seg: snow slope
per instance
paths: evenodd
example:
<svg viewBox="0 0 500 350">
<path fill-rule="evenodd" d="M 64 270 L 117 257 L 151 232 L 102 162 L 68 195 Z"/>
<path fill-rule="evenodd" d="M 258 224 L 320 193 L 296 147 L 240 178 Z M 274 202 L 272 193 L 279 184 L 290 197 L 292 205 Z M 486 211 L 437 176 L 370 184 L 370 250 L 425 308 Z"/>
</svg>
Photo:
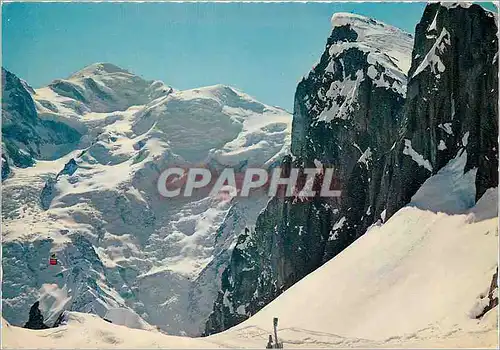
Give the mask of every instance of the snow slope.
<svg viewBox="0 0 500 350">
<path fill-rule="evenodd" d="M 79 313 L 70 313 L 68 325 L 43 331 L 32 331 L 10 325 L 2 318 L 2 348 L 9 348 L 123 348 L 133 349 L 142 348 L 217 348 L 218 346 L 208 341 L 183 337 L 165 335 L 156 331 L 145 331 L 112 324 L 107 322 L 95 315 Z"/>
<path fill-rule="evenodd" d="M 434 176 L 429 178 L 415 195 L 410 204 L 399 211 L 384 224 L 371 226 L 368 232 L 337 256 L 293 286 L 254 316 L 226 333 L 249 332 L 268 328 L 273 317 L 279 317 L 281 329 L 287 330 L 313 332 L 379 341 L 398 339 L 409 341 L 413 338 L 433 338 L 442 339 L 465 334 L 481 342 L 485 341 L 493 346 L 497 338 L 497 307 L 486 320 L 478 321 L 471 316 L 477 302 L 489 287 L 497 265 L 498 235 L 497 189 L 491 189 L 474 205 L 474 190 L 475 170 L 463 174 L 467 154 L 463 151 Z M 299 339 L 292 340 L 307 346 L 309 340 Z M 309 345 L 316 344 L 311 339 Z"/>
<path fill-rule="evenodd" d="M 152 327 L 146 323 L 136 314 L 125 308 L 112 308 L 107 311 L 104 318 L 114 324 L 136 329 L 152 329 Z"/>
<path fill-rule="evenodd" d="M 7 326 L 3 326 L 3 340 L 6 347 L 29 347 L 34 345 L 55 348 L 89 346 L 123 347 L 198 347 L 263 347 L 272 329 L 272 317 L 279 317 L 279 336 L 286 348 L 299 347 L 369 347 L 373 348 L 402 347 L 498 347 L 498 306 L 479 319 L 475 319 L 482 300 L 487 293 L 497 264 L 498 244 L 498 230 L 497 189 L 489 189 L 479 201 L 471 206 L 471 200 L 474 196 L 474 170 L 463 174 L 467 153 L 463 151 L 437 174 L 429 178 L 415 195 L 410 204 L 399 211 L 385 223 L 372 226 L 369 231 L 340 254 L 290 288 L 253 317 L 225 332 L 205 338 L 195 339 L 160 336 L 149 332 L 124 329 L 87 315 L 73 314 L 69 326 L 42 331 L 29 331 Z M 435 202 L 437 194 L 444 200 Z"/>
<path fill-rule="evenodd" d="M 158 194 L 156 181 L 163 170 L 172 165 L 201 166 L 217 169 L 227 166 L 241 168 L 243 164 L 272 167 L 289 148 L 290 140 L 291 114 L 281 109 L 264 105 L 247 95 L 228 86 L 218 85 L 178 92 L 159 82 L 147 81 L 111 64 L 94 64 L 71 76 L 32 93 L 40 117 L 63 120 L 84 134 L 79 149 L 53 161 L 38 161 L 33 167 L 12 169 L 13 176 L 3 183 L 3 227 L 5 280 L 4 285 L 4 315 L 11 323 L 20 325 L 26 322 L 30 305 L 47 290 L 45 284 L 56 285 L 68 295 L 70 310 L 96 313 L 103 317 L 108 309 L 128 307 L 147 322 L 158 326 L 172 334 L 200 334 L 204 318 L 209 314 L 219 286 L 219 275 L 236 236 L 247 226 L 252 226 L 260 210 L 265 207 L 268 197 L 260 196 L 239 200 L 224 200 L 203 195 L 184 199 L 165 199 Z M 60 265 L 50 268 L 46 262 L 51 251 L 57 253 Z M 48 309 L 43 311 L 52 319 L 60 309 Z"/>
</svg>

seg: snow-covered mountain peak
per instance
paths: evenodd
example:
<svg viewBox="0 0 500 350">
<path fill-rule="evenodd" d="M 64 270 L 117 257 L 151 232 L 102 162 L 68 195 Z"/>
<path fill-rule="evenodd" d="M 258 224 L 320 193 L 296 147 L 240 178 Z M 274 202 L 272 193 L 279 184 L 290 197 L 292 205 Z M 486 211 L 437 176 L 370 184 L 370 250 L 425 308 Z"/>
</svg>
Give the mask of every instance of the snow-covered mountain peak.
<svg viewBox="0 0 500 350">
<path fill-rule="evenodd" d="M 33 98 L 39 102 L 37 106 L 40 113 L 55 114 L 73 117 L 79 117 L 90 112 L 105 113 L 116 111 L 126 111 L 130 106 L 145 105 L 153 100 L 171 93 L 173 89 L 160 81 L 150 81 L 110 63 L 96 63 L 83 68 L 66 79 L 57 79 L 47 86 L 36 90 Z"/>
<path fill-rule="evenodd" d="M 120 67 L 110 63 L 102 63 L 98 62 L 90 65 L 72 74 L 68 79 L 81 78 L 91 76 L 117 73 L 121 73 L 133 75 L 130 72 Z"/>
<path fill-rule="evenodd" d="M 24 252 L 16 250 L 18 240 L 33 247 L 37 267 L 34 271 L 46 283 L 57 286 L 71 298 L 71 309 L 94 312 L 104 317 L 107 309 L 127 307 L 152 324 L 156 324 L 170 333 L 201 334 L 220 286 L 220 275 L 232 248 L 233 241 L 247 226 L 251 227 L 269 199 L 265 193 L 228 202 L 206 195 L 166 199 L 158 195 L 157 182 L 159 174 L 170 166 L 200 164 L 215 169 L 231 166 L 240 168 L 246 164 L 278 164 L 290 146 L 291 115 L 281 109 L 266 105 L 230 86 L 217 85 L 177 92 L 159 81 L 149 81 L 115 66 L 99 63 L 87 67 L 67 78 L 54 81 L 51 85 L 31 92 L 12 74 L 5 72 L 3 115 L 3 140 L 13 152 L 9 152 L 9 162 L 13 167 L 4 171 L 8 177 L 3 183 L 4 207 L 3 235 L 4 251 L 15 258 L 4 264 L 6 275 L 14 283 L 4 287 L 5 300 L 17 297 L 16 279 L 38 281 L 23 274 L 31 267 L 17 264 Z M 23 325 L 31 304 L 44 292 L 31 282 L 21 303 L 11 304 L 5 314 L 14 323 Z M 56 252 L 62 273 L 50 269 L 45 262 L 51 252 Z M 25 149 L 33 156 L 29 163 L 23 156 Z M 20 141 L 27 144 L 17 152 L 15 147 Z M 27 211 L 22 218 L 13 213 Z M 93 268 L 81 267 L 89 261 Z M 39 134 L 43 136 L 39 143 L 35 136 Z M 127 271 L 122 279 L 120 271 Z M 98 281 L 89 284 L 89 278 Z"/>
<path fill-rule="evenodd" d="M 261 113 L 288 114 L 283 109 L 266 105 L 258 101 L 253 97 L 242 92 L 232 86 L 217 84 L 188 90 L 176 91 L 170 95 L 169 100 L 164 103 L 175 101 L 183 103 L 185 106 L 198 104 L 204 101 L 216 109 L 228 114 L 232 115 L 234 119 L 238 120 L 254 113 L 263 114 Z"/>
<path fill-rule="evenodd" d="M 334 119 L 349 119 L 357 109 L 358 103 L 355 97 L 359 88 L 364 84 L 372 84 L 376 87 L 392 91 L 401 96 L 406 96 L 406 87 L 407 73 L 410 67 L 413 39 L 411 35 L 399 29 L 372 19 L 349 13 L 337 13 L 332 16 L 331 21 L 333 28 L 320 61 L 313 68 L 302 82 L 305 90 L 308 85 L 321 85 L 316 94 L 303 97 L 305 102 L 304 107 L 320 122 L 329 122 Z M 372 87 L 366 87 L 367 91 Z"/>
<path fill-rule="evenodd" d="M 412 35 L 398 28 L 380 21 L 371 18 L 356 14 L 350 13 L 339 12 L 332 15 L 331 20 L 332 29 L 349 25 L 358 35 L 357 41 L 362 41 L 375 35 L 383 35 L 387 36 L 389 33 L 393 33 L 411 38 Z"/>
<path fill-rule="evenodd" d="M 229 93 L 244 94 L 237 89 L 228 85 L 222 84 L 213 84 L 215 85 L 211 85 L 199 88 L 198 90 L 206 91 L 207 92 L 220 93 L 224 92 Z"/>
<path fill-rule="evenodd" d="M 334 45 L 332 45 L 331 54 L 354 46 L 366 51 L 384 52 L 390 59 L 390 65 L 394 65 L 405 74 L 408 72 L 410 65 L 410 57 L 408 53 L 412 51 L 413 39 L 412 35 L 398 28 L 370 18 L 355 14 L 339 12 L 332 15 L 331 22 L 333 30 L 331 38 Z M 352 43 L 347 45 L 346 42 Z"/>
<path fill-rule="evenodd" d="M 442 6 L 449 9 L 452 8 L 462 7 L 463 8 L 468 8 L 474 3 L 470 2 L 465 2 L 439 2 L 441 6 Z M 432 3 L 434 2 L 429 2 Z"/>
<path fill-rule="evenodd" d="M 223 99 L 228 96 L 239 96 L 244 94 L 236 89 L 230 86 L 221 84 L 217 84 L 215 85 L 207 86 L 185 90 L 179 91 L 177 96 L 182 96 L 186 98 L 198 98 L 196 97 L 205 98 L 212 98 Z"/>
<path fill-rule="evenodd" d="M 171 98 L 187 101 L 187 100 L 206 99 L 213 100 L 218 104 L 227 108 L 233 108 L 251 111 L 254 112 L 261 113 L 265 110 L 268 111 L 273 110 L 276 108 L 265 105 L 249 95 L 244 93 L 233 87 L 220 84 L 193 89 L 188 90 L 178 91 Z"/>
<path fill-rule="evenodd" d="M 398 28 L 372 18 L 357 14 L 353 13 L 345 12 L 337 12 L 332 15 L 331 20 L 332 27 L 344 26 L 345 25 L 350 25 L 353 27 L 365 28 L 368 26 L 375 28 L 376 27 L 387 28 L 383 30 L 387 30 L 389 28 L 396 31 L 403 31 Z"/>
<path fill-rule="evenodd" d="M 331 20 L 332 27 L 344 26 L 348 24 L 351 25 L 355 25 L 358 23 L 365 23 L 386 25 L 382 23 L 368 17 L 352 13 L 344 12 L 337 12 L 332 15 Z"/>
<path fill-rule="evenodd" d="M 290 114 L 284 110 L 263 104 L 252 97 L 234 88 L 224 85 L 214 85 L 210 86 L 173 92 L 166 98 L 154 101 L 138 114 L 132 128 L 136 134 L 142 134 L 152 129 L 160 132 L 162 138 L 167 140 L 172 150 L 188 161 L 203 161 L 207 155 L 212 159 L 215 154 L 216 163 L 227 164 L 227 157 L 218 157 L 231 152 L 230 163 L 248 160 L 252 158 L 259 159 L 260 165 L 264 164 L 283 148 L 289 145 L 288 135 L 291 122 Z M 257 157 L 253 152 L 257 152 L 262 157 Z"/>
</svg>

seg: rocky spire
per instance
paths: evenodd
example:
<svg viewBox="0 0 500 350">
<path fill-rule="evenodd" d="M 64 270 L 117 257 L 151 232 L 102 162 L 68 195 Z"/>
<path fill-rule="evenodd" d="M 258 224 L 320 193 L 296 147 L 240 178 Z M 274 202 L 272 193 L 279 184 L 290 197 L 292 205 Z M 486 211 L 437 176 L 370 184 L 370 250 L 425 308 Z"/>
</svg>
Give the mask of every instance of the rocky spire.
<svg viewBox="0 0 500 350">
<path fill-rule="evenodd" d="M 36 301 L 32 306 L 30 309 L 28 322 L 24 325 L 24 328 L 39 330 L 40 329 L 44 329 L 51 328 L 44 324 L 44 318 L 39 308 L 39 301 Z"/>
</svg>

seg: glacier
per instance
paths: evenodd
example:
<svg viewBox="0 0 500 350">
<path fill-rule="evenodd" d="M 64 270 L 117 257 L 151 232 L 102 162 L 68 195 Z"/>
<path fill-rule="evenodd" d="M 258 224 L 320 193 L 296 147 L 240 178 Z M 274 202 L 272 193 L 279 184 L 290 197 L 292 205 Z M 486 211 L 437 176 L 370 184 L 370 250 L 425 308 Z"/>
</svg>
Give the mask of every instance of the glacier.
<svg viewBox="0 0 500 350">
<path fill-rule="evenodd" d="M 26 322 L 30 305 L 54 285 L 66 295 L 65 309 L 93 313 L 104 317 L 109 309 L 126 308 L 145 321 L 171 334 L 199 335 L 215 299 L 222 269 L 238 235 L 246 227 L 251 227 L 269 199 L 263 192 L 249 198 L 222 200 L 208 196 L 168 199 L 161 197 L 156 188 L 156 179 L 163 170 L 172 165 L 192 166 L 203 164 L 214 169 L 251 165 L 271 168 L 277 165 L 290 146 L 291 115 L 283 109 L 262 104 L 250 96 L 229 86 L 217 85 L 181 91 L 157 81 L 149 81 L 109 63 L 96 63 L 40 89 L 26 90 L 26 102 L 34 105 L 33 117 L 42 120 L 57 120 L 82 136 L 64 155 L 56 154 L 34 161 L 32 166 L 21 168 L 12 164 L 11 173 L 3 182 L 3 214 L 4 317 L 14 325 Z M 44 307 L 45 318 L 54 321 L 61 308 Z M 49 253 L 57 253 L 58 266 L 48 266 Z"/>
</svg>

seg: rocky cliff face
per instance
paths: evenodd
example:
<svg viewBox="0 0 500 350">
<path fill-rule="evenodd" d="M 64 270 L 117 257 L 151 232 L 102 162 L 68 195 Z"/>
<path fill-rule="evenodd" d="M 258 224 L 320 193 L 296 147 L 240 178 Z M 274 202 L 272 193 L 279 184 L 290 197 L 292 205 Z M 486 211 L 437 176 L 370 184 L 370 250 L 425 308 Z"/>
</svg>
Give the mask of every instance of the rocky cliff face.
<svg viewBox="0 0 500 350">
<path fill-rule="evenodd" d="M 299 84 L 296 90 L 291 149 L 293 156 L 285 160 L 282 166 L 287 171 L 290 167 L 301 168 L 334 169 L 334 176 L 342 186 L 342 196 L 338 198 L 310 198 L 303 200 L 293 197 L 274 197 L 259 217 L 254 231 L 240 237 L 233 253 L 230 265 L 223 274 L 222 289 L 206 328 L 207 335 L 223 330 L 240 322 L 261 308 L 290 286 L 322 264 L 325 260 L 341 251 L 379 218 L 385 207 L 389 182 L 390 152 L 396 138 L 403 111 L 407 71 L 412 42 L 412 36 L 395 28 L 370 19 L 350 14 L 335 14 L 332 19 L 333 29 L 319 63 Z"/>
<path fill-rule="evenodd" d="M 476 199 L 480 198 L 487 189 L 498 185 L 498 53 L 497 24 L 493 14 L 476 5 L 468 7 L 455 5 L 445 6 L 438 4 L 431 4 L 426 7 L 422 19 L 416 28 L 415 45 L 412 56 L 412 65 L 410 69 L 404 120 L 394 159 L 395 163 L 389 210 L 391 215 L 407 202 L 425 180 L 441 168 L 463 148 L 467 151 L 467 163 L 465 171 L 476 168 Z"/>
<path fill-rule="evenodd" d="M 2 179 L 6 178 L 11 172 L 10 165 L 23 168 L 34 165 L 36 159 L 54 159 L 66 153 L 75 148 L 81 137 L 80 133 L 66 124 L 56 120 L 40 119 L 37 112 L 36 107 L 31 95 L 36 93 L 31 87 L 8 71 L 2 68 Z"/>
<path fill-rule="evenodd" d="M 39 303 L 38 301 L 34 303 L 30 309 L 28 322 L 24 325 L 24 328 L 33 329 L 45 329 L 49 328 L 48 326 L 44 324 L 44 319 L 42 314 L 40 310 L 39 309 Z"/>
<path fill-rule="evenodd" d="M 497 63 L 497 28 L 494 16 L 477 5 L 469 6 L 430 4 L 426 8 L 421 21 L 417 26 L 408 84 L 406 79 L 412 42 L 410 36 L 394 28 L 367 18 L 345 14 L 335 14 L 332 19 L 333 30 L 319 63 L 299 84 L 296 92 L 291 151 L 293 155 L 285 160 L 282 166 L 333 168 L 343 190 L 340 199 L 313 198 L 305 202 L 292 198 L 273 198 L 258 218 L 255 230 L 239 237 L 228 266 L 223 274 L 222 288 L 206 327 L 206 334 L 212 334 L 231 327 L 252 315 L 297 281 L 343 250 L 377 221 L 383 222 L 408 202 L 425 180 L 465 149 L 468 157 L 466 171 L 476 168 L 476 198 L 480 197 L 486 189 L 498 185 L 497 140 L 498 136 Z"/>
</svg>

